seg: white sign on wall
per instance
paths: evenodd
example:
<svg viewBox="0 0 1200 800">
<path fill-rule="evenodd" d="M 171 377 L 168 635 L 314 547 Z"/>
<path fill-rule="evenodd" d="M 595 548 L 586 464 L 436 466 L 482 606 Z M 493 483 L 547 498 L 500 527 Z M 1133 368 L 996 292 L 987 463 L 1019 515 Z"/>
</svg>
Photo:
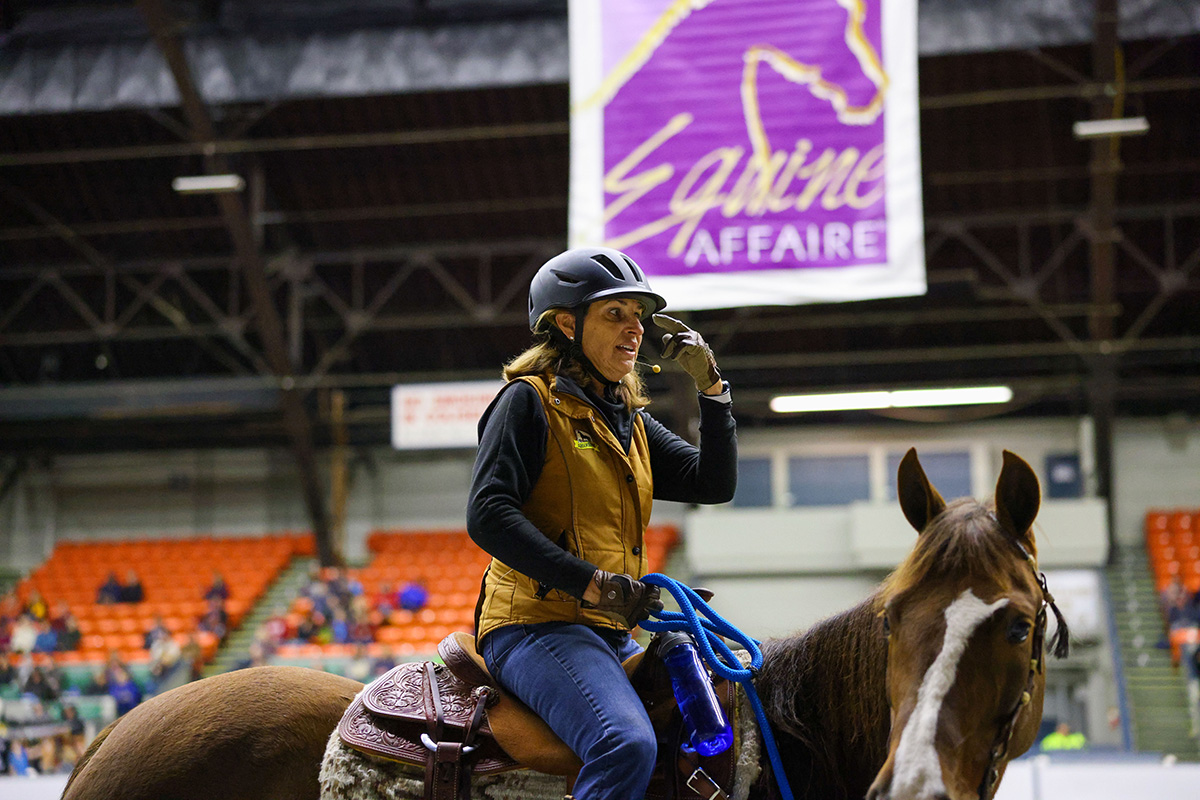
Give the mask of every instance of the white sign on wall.
<svg viewBox="0 0 1200 800">
<path fill-rule="evenodd" d="M 395 449 L 419 449 L 473 447 L 477 444 L 477 427 L 479 419 L 504 383 L 500 381 L 476 381 L 398 385 L 393 387 L 391 396 L 392 444 Z"/>
</svg>

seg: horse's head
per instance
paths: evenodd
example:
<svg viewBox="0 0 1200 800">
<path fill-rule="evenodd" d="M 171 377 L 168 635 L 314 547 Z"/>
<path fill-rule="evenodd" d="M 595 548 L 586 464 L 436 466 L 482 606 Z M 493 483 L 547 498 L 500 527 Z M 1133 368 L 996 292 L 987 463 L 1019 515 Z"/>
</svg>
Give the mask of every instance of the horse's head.
<svg viewBox="0 0 1200 800">
<path fill-rule="evenodd" d="M 879 595 L 888 645 L 887 692 L 892 722 L 887 759 L 868 792 L 868 800 L 989 800 L 1008 759 L 1025 751 L 1032 745 L 1041 719 L 1044 684 L 1043 641 L 1048 600 L 1036 566 L 1036 547 L 1031 527 L 1040 505 L 1040 487 L 1034 472 L 1024 460 L 1006 451 L 992 506 L 968 498 L 946 503 L 924 474 L 914 450 L 910 450 L 898 467 L 898 495 L 904 515 L 921 536 L 911 554 L 888 579 Z M 1065 655 L 1066 629 L 1060 617 L 1056 654 Z"/>
</svg>

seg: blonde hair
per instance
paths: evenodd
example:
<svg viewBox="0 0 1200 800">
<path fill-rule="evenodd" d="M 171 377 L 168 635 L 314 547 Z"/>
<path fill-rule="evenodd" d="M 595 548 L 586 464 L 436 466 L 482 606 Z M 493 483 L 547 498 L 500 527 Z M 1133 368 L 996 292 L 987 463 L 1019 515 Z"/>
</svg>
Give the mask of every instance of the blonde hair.
<svg viewBox="0 0 1200 800">
<path fill-rule="evenodd" d="M 547 378 L 559 374 L 569 377 L 582 387 L 587 387 L 596 382 L 580 362 L 562 350 L 552 333 L 556 328 L 554 318 L 557 313 L 570 309 L 550 308 L 539 317 L 534 333 L 535 341 L 531 346 L 505 364 L 502 373 L 505 382 L 523 376 L 539 376 Z M 621 378 L 615 390 L 616 396 L 630 411 L 647 405 L 651 402 L 639 371 L 640 366 L 635 365 L 635 369 Z"/>
</svg>

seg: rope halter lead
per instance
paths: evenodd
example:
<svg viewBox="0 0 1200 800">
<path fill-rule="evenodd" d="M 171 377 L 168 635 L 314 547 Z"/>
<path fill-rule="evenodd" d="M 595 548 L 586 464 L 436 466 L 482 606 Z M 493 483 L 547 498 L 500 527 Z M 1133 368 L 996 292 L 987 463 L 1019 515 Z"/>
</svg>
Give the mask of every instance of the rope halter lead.
<svg viewBox="0 0 1200 800">
<path fill-rule="evenodd" d="M 999 763 L 1007 757 L 1009 745 L 1022 710 L 1030 704 L 1037 676 L 1044 668 L 1045 635 L 1048 621 L 1047 608 L 1052 610 L 1056 619 L 1055 641 L 1052 652 L 1058 659 L 1068 655 L 1069 637 L 1064 619 L 1048 589 L 1045 575 L 1038 570 L 1035 558 L 1020 542 L 1015 542 L 1018 548 L 1033 571 L 1043 596 L 1032 631 L 1033 638 L 1030 668 L 1025 686 L 1014 707 L 1000 727 L 993 745 L 977 792 L 979 800 L 990 800 L 998 785 L 1000 776 Z"/>
</svg>

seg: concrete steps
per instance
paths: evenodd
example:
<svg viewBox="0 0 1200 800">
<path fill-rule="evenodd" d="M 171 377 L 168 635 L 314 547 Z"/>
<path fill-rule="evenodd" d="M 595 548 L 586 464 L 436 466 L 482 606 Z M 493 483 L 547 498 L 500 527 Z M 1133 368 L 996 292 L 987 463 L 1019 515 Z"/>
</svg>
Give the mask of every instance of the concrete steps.
<svg viewBox="0 0 1200 800">
<path fill-rule="evenodd" d="M 1159 646 L 1166 638 L 1157 594 L 1145 550 L 1139 547 L 1119 550 L 1115 561 L 1106 571 L 1111 590 L 1118 642 L 1123 662 L 1135 749 L 1172 754 L 1183 760 L 1200 761 L 1200 743 L 1192 729 L 1184 672 L 1172 665 L 1169 650 Z"/>
<path fill-rule="evenodd" d="M 307 581 L 316 559 L 309 557 L 294 557 L 271 585 L 260 600 L 245 616 L 240 626 L 228 634 L 224 643 L 217 653 L 212 663 L 206 665 L 203 671 L 204 677 L 229 671 L 242 661 L 249 657 L 250 646 L 259 628 L 269 618 L 276 607 L 281 606 L 287 607 Z"/>
</svg>

